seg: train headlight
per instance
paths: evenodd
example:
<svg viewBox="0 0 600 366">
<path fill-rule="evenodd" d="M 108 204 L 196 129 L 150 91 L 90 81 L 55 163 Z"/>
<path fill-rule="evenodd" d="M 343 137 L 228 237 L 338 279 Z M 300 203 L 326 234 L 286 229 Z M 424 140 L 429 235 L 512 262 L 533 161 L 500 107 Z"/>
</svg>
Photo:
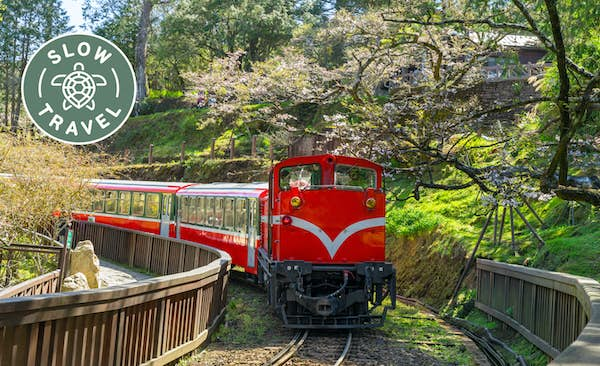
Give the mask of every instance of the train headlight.
<svg viewBox="0 0 600 366">
<path fill-rule="evenodd" d="M 302 204 L 302 199 L 300 197 L 296 196 L 295 196 L 291 198 L 290 203 L 292 207 L 297 208 Z"/>
<path fill-rule="evenodd" d="M 281 219 L 281 223 L 284 225 L 291 225 L 292 221 L 292 218 L 291 217 L 286 215 L 287 216 L 285 216 Z"/>
<path fill-rule="evenodd" d="M 376 206 L 376 202 L 375 198 L 371 198 L 373 197 L 369 198 L 365 201 L 365 206 L 369 209 L 374 209 Z"/>
</svg>

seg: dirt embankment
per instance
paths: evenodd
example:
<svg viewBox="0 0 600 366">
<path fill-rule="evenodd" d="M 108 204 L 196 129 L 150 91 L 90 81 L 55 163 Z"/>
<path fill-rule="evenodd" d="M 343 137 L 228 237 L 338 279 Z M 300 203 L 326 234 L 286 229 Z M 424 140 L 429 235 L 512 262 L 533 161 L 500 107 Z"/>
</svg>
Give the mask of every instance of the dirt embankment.
<svg viewBox="0 0 600 366">
<path fill-rule="evenodd" d="M 446 304 L 451 295 L 461 270 L 464 265 L 464 261 L 467 254 L 461 245 L 446 238 L 436 230 L 420 234 L 413 237 L 397 237 L 390 235 L 387 241 L 387 258 L 394 263 L 397 271 L 397 291 L 400 295 L 422 299 L 423 301 L 436 307 L 440 307 Z"/>
</svg>

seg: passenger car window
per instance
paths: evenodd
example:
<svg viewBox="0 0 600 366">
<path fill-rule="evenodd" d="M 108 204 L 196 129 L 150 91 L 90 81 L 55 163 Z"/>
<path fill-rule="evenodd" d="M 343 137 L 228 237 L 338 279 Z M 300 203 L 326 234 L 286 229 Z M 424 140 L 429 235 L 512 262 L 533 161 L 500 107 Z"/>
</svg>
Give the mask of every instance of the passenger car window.
<svg viewBox="0 0 600 366">
<path fill-rule="evenodd" d="M 189 216 L 188 211 L 190 199 L 189 197 L 182 197 L 180 203 L 181 201 L 181 221 L 185 223 L 189 222 Z"/>
<path fill-rule="evenodd" d="M 146 196 L 146 207 L 145 216 L 153 218 L 157 218 L 159 216 L 160 198 L 160 194 L 154 193 L 147 193 Z"/>
<path fill-rule="evenodd" d="M 287 190 L 293 187 L 298 187 L 300 190 L 312 186 L 321 185 L 321 168 L 319 164 L 308 164 L 306 165 L 301 165 L 282 168 L 279 173 L 279 186 L 281 190 Z"/>
<path fill-rule="evenodd" d="M 104 210 L 104 198 L 105 192 L 103 191 L 96 191 L 94 195 L 93 202 L 93 211 L 98 212 L 103 212 Z"/>
<path fill-rule="evenodd" d="M 236 212 L 235 219 L 235 230 L 242 233 L 246 233 L 247 221 L 247 200 L 244 198 L 237 198 L 235 205 Z"/>
<path fill-rule="evenodd" d="M 335 170 L 335 177 L 334 184 L 339 186 L 354 187 L 359 187 L 363 189 L 370 188 L 376 188 L 377 181 L 376 180 L 376 172 L 372 169 L 354 166 L 344 165 L 336 165 Z"/>
<path fill-rule="evenodd" d="M 198 197 L 197 204 L 197 208 L 196 210 L 197 218 L 196 222 L 201 225 L 206 225 L 206 218 L 205 201 L 205 197 Z"/>
<path fill-rule="evenodd" d="M 134 192 L 133 194 L 132 207 L 132 214 L 136 216 L 143 216 L 144 214 L 145 198 L 145 193 L 143 192 Z"/>
<path fill-rule="evenodd" d="M 194 197 L 190 199 L 189 216 L 189 222 L 192 223 L 197 223 L 197 205 L 198 198 L 196 197 Z"/>
<path fill-rule="evenodd" d="M 223 225 L 225 228 L 232 229 L 234 228 L 234 214 L 235 216 L 234 208 L 234 198 L 226 198 L 225 200 L 224 221 Z"/>
<path fill-rule="evenodd" d="M 129 192 L 119 192 L 118 206 L 118 210 L 119 214 L 128 215 L 130 214 L 131 198 L 131 193 Z"/>
<path fill-rule="evenodd" d="M 215 208 L 214 221 L 213 226 L 218 227 L 222 227 L 223 221 L 223 210 L 224 202 L 223 204 L 224 199 L 221 197 L 219 197 L 215 199 Z"/>
<path fill-rule="evenodd" d="M 106 196 L 105 211 L 109 213 L 116 213 L 117 203 L 117 192 L 115 191 L 106 191 Z"/>
<path fill-rule="evenodd" d="M 206 222 L 208 226 L 214 226 L 215 219 L 214 215 L 215 201 L 214 197 L 207 197 L 206 200 L 206 214 L 207 220 Z"/>
</svg>

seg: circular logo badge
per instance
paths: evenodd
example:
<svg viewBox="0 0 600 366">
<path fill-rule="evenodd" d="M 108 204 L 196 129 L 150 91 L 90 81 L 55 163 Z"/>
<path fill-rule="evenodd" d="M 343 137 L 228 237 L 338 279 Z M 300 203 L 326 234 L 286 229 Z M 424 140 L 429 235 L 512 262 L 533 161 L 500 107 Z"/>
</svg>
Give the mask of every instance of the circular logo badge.
<svg viewBox="0 0 600 366">
<path fill-rule="evenodd" d="M 135 75 L 132 66 L 121 50 L 111 42 L 97 35 L 76 33 L 59 36 L 47 42 L 38 49 L 25 68 L 21 86 L 22 97 L 26 111 L 37 127 L 45 134 L 64 143 L 82 145 L 100 141 L 115 133 L 124 123 L 129 116 L 135 103 L 136 91 Z"/>
</svg>

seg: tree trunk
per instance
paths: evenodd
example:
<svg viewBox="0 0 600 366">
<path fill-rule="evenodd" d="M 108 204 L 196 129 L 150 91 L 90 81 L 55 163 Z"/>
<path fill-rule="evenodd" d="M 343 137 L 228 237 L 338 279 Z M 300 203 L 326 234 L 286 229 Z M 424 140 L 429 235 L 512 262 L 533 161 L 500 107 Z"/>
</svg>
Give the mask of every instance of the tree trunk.
<svg viewBox="0 0 600 366">
<path fill-rule="evenodd" d="M 16 103 L 16 88 L 17 84 L 14 79 L 15 75 L 16 62 L 17 56 L 17 40 L 15 37 L 13 40 L 11 70 L 10 72 L 11 76 L 10 100 L 11 106 L 11 115 L 10 119 L 11 129 L 16 132 L 16 127 L 13 122 L 14 118 Z"/>
<path fill-rule="evenodd" d="M 566 185 L 568 173 L 568 146 L 570 142 L 570 132 L 572 126 L 569 108 L 569 99 L 570 84 L 567 72 L 566 52 L 562 35 L 560 20 L 555 0 L 545 0 L 551 26 L 554 41 L 556 49 L 557 65 L 559 76 L 559 86 L 558 105 L 560 116 L 560 139 L 559 146 L 547 170 L 545 175 L 547 179 L 553 175 L 557 168 L 559 172 L 558 185 Z"/>
<path fill-rule="evenodd" d="M 10 64 L 7 57 L 5 63 L 4 88 L 4 126 L 9 127 L 9 113 L 10 93 L 10 80 L 12 76 L 10 72 Z"/>
<path fill-rule="evenodd" d="M 19 71 L 18 84 L 20 87 L 21 82 L 28 59 L 30 48 L 31 36 L 29 35 L 23 40 L 23 44 L 21 54 L 21 63 Z M 19 92 L 16 97 L 15 111 L 13 115 L 15 119 L 12 122 L 13 129 L 17 129 L 20 115 L 21 107 L 22 102 L 21 93 Z"/>
<path fill-rule="evenodd" d="M 142 101 L 147 95 L 146 60 L 147 62 L 147 50 L 148 36 L 150 28 L 150 16 L 153 6 L 153 0 L 144 0 L 139 24 L 139 30 L 136 39 L 135 55 L 137 92 L 137 101 Z"/>
</svg>

